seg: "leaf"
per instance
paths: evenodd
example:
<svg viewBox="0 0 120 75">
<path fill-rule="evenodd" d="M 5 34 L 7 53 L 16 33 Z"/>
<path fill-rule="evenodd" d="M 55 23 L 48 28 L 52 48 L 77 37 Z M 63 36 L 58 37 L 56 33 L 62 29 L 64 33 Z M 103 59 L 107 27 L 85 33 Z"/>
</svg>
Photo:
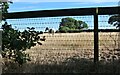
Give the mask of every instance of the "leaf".
<svg viewBox="0 0 120 75">
<path fill-rule="evenodd" d="M 41 32 L 36 32 L 39 34 L 43 34 L 43 31 L 39 31 Z"/>
<path fill-rule="evenodd" d="M 40 42 L 36 42 L 40 45 L 42 45 L 42 43 Z"/>
<path fill-rule="evenodd" d="M 31 30 L 34 30 L 36 28 L 32 27 Z"/>
<path fill-rule="evenodd" d="M 30 27 L 28 27 L 26 28 L 30 30 Z"/>
</svg>

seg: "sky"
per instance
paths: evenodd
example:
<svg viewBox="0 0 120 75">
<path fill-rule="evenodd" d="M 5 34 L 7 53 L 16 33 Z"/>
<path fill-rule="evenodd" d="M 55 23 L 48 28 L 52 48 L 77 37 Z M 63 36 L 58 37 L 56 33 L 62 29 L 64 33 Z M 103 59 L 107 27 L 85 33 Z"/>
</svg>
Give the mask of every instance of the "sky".
<svg viewBox="0 0 120 75">
<path fill-rule="evenodd" d="M 71 1 L 65 0 L 13 0 L 13 4 L 10 4 L 9 12 L 14 12 L 27 11 L 42 10 L 46 10 L 57 9 L 61 9 L 76 8 L 83 8 L 98 7 L 102 7 L 117 6 L 119 1 L 120 0 L 69 0 Z"/>
<path fill-rule="evenodd" d="M 109 7 L 118 6 L 118 4 L 119 0 L 12 0 L 13 2 L 13 4 L 10 4 L 10 7 L 8 11 L 11 12 L 18 12 L 29 11 L 44 10 L 48 10 L 63 9 L 78 8 L 85 8 L 100 7 Z M 25 19 L 21 20 L 23 19 L 19 20 L 10 20 L 9 22 L 13 24 L 14 26 L 15 27 L 19 29 L 21 29 L 19 28 L 23 29 L 28 26 L 29 23 L 30 27 L 32 26 L 30 25 L 35 26 L 36 26 L 36 28 L 43 30 L 46 28 L 44 27 L 55 28 L 57 30 L 59 26 L 59 24 L 61 20 L 64 17 L 59 17 L 56 21 L 54 17 L 54 21 L 52 18 L 33 19 L 35 20 L 28 19 L 30 20 L 26 19 L 28 20 Z M 88 16 L 85 17 L 87 18 L 82 17 L 76 18 L 78 17 L 74 17 L 75 19 L 84 21 L 88 23 L 90 29 L 91 29 L 95 26 L 93 26 L 94 21 L 93 23 L 93 17 L 91 16 L 86 17 Z M 107 29 L 107 25 L 109 28 L 110 24 L 109 26 L 107 22 L 110 16 L 106 15 L 108 16 L 105 16 L 99 17 L 99 23 L 101 27 L 102 28 L 106 28 L 104 27 L 105 25 Z M 33 25 L 34 21 L 37 21 L 35 22 L 40 24 L 35 25 L 35 24 Z M 51 25 L 48 23 L 51 22 L 55 22 L 55 25 L 54 23 Z M 26 25 L 23 26 L 23 24 L 27 24 Z M 114 28 L 116 27 L 112 27 L 110 28 Z"/>
</svg>

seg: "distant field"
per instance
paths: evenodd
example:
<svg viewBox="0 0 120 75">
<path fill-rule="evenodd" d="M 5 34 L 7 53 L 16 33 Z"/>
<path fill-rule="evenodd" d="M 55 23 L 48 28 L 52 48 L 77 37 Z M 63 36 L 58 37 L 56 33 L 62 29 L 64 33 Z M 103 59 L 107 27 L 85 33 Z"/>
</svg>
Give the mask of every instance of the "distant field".
<svg viewBox="0 0 120 75">
<path fill-rule="evenodd" d="M 7 73 L 11 72 L 24 73 L 61 73 L 59 72 L 66 73 L 89 73 L 93 72 L 102 73 L 113 73 L 115 72 L 120 73 L 120 64 L 118 58 L 119 60 L 120 58 L 120 33 L 115 32 L 113 33 L 106 33 L 100 32 L 99 35 L 99 56 L 101 64 L 100 63 L 98 67 L 95 67 L 93 62 L 94 54 L 94 34 L 91 32 L 83 32 L 79 33 L 55 33 L 54 35 L 46 33 L 45 34 L 41 34 L 40 36 L 44 36 L 46 37 L 46 41 L 41 43 L 44 44 L 40 46 L 38 45 L 25 52 L 29 53 L 32 61 L 27 63 L 20 67 L 18 67 L 16 63 L 11 63 L 7 65 L 3 68 L 3 72 Z M 109 63 L 109 62 L 115 61 L 116 60 L 119 62 L 115 62 L 114 64 Z M 106 62 L 108 62 L 108 63 L 104 64 Z M 115 64 L 117 65 L 114 65 Z"/>
<path fill-rule="evenodd" d="M 56 61 L 60 62 L 65 60 L 67 58 L 75 56 L 78 57 L 82 58 L 93 59 L 93 54 L 94 50 L 93 52 L 94 46 L 94 33 L 92 32 L 83 32 L 79 33 L 55 33 L 54 35 L 46 33 L 39 36 L 46 36 L 46 40 L 45 42 L 41 42 L 44 44 L 40 46 L 38 45 L 36 46 L 30 50 L 26 51 L 29 53 L 30 53 L 31 58 L 35 60 L 33 61 L 38 61 L 39 59 L 40 63 L 42 59 L 42 62 L 47 63 L 46 61 L 50 60 L 52 63 L 52 61 Z M 120 48 L 117 46 L 120 46 L 120 33 L 118 32 L 100 32 L 99 35 L 99 48 L 100 56 L 103 56 L 111 52 L 111 54 L 114 50 Z"/>
</svg>

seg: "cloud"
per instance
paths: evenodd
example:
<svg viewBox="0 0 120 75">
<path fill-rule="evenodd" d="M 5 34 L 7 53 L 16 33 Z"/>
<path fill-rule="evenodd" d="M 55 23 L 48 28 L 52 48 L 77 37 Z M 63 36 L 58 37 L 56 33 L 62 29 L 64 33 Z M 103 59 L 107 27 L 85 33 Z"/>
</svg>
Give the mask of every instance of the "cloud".
<svg viewBox="0 0 120 75">
<path fill-rule="evenodd" d="M 120 0 L 11 0 L 14 2 L 36 2 L 34 3 L 39 2 L 92 2 L 96 3 L 107 2 L 119 2 Z"/>
</svg>

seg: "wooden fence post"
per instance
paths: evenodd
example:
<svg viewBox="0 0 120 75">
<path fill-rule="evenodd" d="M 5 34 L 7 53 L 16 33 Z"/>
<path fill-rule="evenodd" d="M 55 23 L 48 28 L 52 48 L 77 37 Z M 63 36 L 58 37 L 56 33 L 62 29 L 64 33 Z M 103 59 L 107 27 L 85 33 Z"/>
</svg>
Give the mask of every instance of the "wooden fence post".
<svg viewBox="0 0 120 75">
<path fill-rule="evenodd" d="M 2 47 L 2 30 L 0 30 L 0 75 L 2 74 L 2 57 L 1 53 Z"/>
<path fill-rule="evenodd" d="M 94 15 L 94 63 L 97 63 L 99 60 L 99 46 L 98 44 L 99 42 L 98 43 L 99 39 L 98 35 L 99 37 L 98 32 L 98 8 L 96 8 L 96 11 Z"/>
</svg>

